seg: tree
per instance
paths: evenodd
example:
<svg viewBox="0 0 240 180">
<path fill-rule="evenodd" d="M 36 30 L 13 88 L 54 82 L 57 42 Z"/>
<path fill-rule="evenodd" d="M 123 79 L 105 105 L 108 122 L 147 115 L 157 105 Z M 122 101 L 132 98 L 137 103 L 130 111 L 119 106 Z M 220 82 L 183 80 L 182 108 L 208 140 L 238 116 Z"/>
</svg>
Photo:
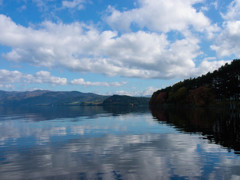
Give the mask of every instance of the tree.
<svg viewBox="0 0 240 180">
<path fill-rule="evenodd" d="M 190 91 L 188 98 L 189 102 L 195 105 L 200 106 L 204 106 L 210 104 L 215 99 L 214 96 L 214 95 L 211 89 L 203 86 L 200 87 Z"/>
</svg>

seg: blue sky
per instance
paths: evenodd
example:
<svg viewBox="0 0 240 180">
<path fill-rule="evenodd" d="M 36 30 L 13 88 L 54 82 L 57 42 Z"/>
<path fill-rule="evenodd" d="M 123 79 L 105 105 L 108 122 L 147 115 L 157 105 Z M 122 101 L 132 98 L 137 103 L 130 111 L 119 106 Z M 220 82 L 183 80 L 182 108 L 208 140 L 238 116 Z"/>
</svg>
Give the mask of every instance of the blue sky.
<svg viewBox="0 0 240 180">
<path fill-rule="evenodd" d="M 60 91 L 70 91 L 75 90 L 83 92 L 92 92 L 100 94 L 124 94 L 138 96 L 151 95 L 153 91 L 173 84 L 178 81 L 191 77 L 195 77 L 213 70 L 230 61 L 240 57 L 240 0 L 126 0 L 0 0 L 0 90 L 21 91 L 41 89 Z"/>
</svg>

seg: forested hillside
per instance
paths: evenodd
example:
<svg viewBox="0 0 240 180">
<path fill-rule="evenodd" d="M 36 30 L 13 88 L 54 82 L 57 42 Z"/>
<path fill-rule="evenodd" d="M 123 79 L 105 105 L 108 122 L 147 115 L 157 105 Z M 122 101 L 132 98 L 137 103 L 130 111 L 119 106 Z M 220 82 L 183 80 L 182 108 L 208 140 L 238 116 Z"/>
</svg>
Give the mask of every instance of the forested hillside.
<svg viewBox="0 0 240 180">
<path fill-rule="evenodd" d="M 117 106 L 132 107 L 147 106 L 150 98 L 142 97 L 135 97 L 120 95 L 106 96 L 90 93 L 84 93 L 76 91 L 54 91 L 39 90 L 35 91 L 17 92 L 0 91 L 0 106 Z"/>
<path fill-rule="evenodd" d="M 225 102 L 235 101 L 239 101 L 240 95 L 240 59 L 236 60 L 233 60 L 230 64 L 226 64 L 218 69 L 211 73 L 210 72 L 206 74 L 196 78 L 191 79 L 187 79 L 182 82 L 177 83 L 172 86 L 154 92 L 151 98 L 149 103 L 151 107 L 158 106 L 165 104 L 190 104 L 198 106 L 203 106 L 208 105 L 212 103 Z"/>
<path fill-rule="evenodd" d="M 58 105 L 74 106 L 79 105 L 100 104 L 109 96 L 103 96 L 91 93 L 84 93 L 76 91 L 66 92 L 68 91 L 48 91 L 38 90 L 36 91 L 16 92 L 0 91 L 0 105 L 18 106 L 25 105 L 31 106 L 38 105 L 44 106 L 55 105 L 60 106 Z"/>
<path fill-rule="evenodd" d="M 110 97 L 105 100 L 104 100 L 102 105 L 105 106 L 120 106 L 131 107 L 148 106 L 149 98 L 145 97 L 134 97 L 123 95 L 114 95 Z"/>
</svg>

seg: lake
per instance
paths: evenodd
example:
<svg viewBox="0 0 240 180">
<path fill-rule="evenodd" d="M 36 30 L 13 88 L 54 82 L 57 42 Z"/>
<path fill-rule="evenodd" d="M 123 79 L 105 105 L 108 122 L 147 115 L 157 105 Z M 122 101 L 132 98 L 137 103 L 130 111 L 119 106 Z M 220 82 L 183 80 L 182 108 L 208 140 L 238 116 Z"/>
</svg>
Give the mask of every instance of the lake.
<svg viewBox="0 0 240 180">
<path fill-rule="evenodd" d="M 109 108 L 97 107 L 22 107 L 16 108 L 0 107 L 0 180 L 36 179 L 138 179 L 236 179 L 240 179 L 240 115 L 237 111 L 232 112 L 222 109 L 161 109 L 150 111 L 146 108 L 136 109 L 128 109 L 116 107 Z"/>
</svg>

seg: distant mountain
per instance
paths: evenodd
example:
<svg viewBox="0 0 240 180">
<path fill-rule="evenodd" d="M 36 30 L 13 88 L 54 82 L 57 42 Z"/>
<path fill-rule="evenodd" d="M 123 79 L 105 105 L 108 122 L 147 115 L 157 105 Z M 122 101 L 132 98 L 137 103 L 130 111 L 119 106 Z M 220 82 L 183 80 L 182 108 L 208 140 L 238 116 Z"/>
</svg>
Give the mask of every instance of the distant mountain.
<svg viewBox="0 0 240 180">
<path fill-rule="evenodd" d="M 149 100 L 151 98 L 143 97 L 134 97 L 123 95 L 114 95 L 104 100 L 102 105 L 105 106 L 118 106 L 133 107 L 148 106 Z"/>
<path fill-rule="evenodd" d="M 10 92 L 6 91 L 0 91 L 0 106 L 38 106 L 97 106 L 117 106 L 132 107 L 147 106 L 150 98 L 142 97 L 120 96 L 121 95 L 105 96 L 99 95 L 92 93 L 84 93 L 76 91 L 69 91 L 71 92 L 63 91 L 54 91 L 39 90 L 35 91 L 31 91 L 21 92 L 14 91 Z"/>
<path fill-rule="evenodd" d="M 151 107 L 161 106 L 164 104 L 186 104 L 198 106 L 204 106 L 212 104 L 227 104 L 233 106 L 239 106 L 240 94 L 240 60 L 233 60 L 230 64 L 226 64 L 218 69 L 211 73 L 210 72 L 205 75 L 192 79 L 187 79 L 182 82 L 177 83 L 172 86 L 159 90 L 153 93 L 149 103 Z"/>
<path fill-rule="evenodd" d="M 44 106 L 55 105 L 62 105 L 67 106 L 67 105 L 71 106 L 76 105 L 95 105 L 100 104 L 109 96 L 103 96 L 91 93 L 84 93 L 76 91 L 67 92 L 65 91 L 46 91 L 39 90 L 35 91 L 17 92 L 0 91 L 0 105 L 28 105 L 29 106 L 34 105 Z"/>
</svg>

